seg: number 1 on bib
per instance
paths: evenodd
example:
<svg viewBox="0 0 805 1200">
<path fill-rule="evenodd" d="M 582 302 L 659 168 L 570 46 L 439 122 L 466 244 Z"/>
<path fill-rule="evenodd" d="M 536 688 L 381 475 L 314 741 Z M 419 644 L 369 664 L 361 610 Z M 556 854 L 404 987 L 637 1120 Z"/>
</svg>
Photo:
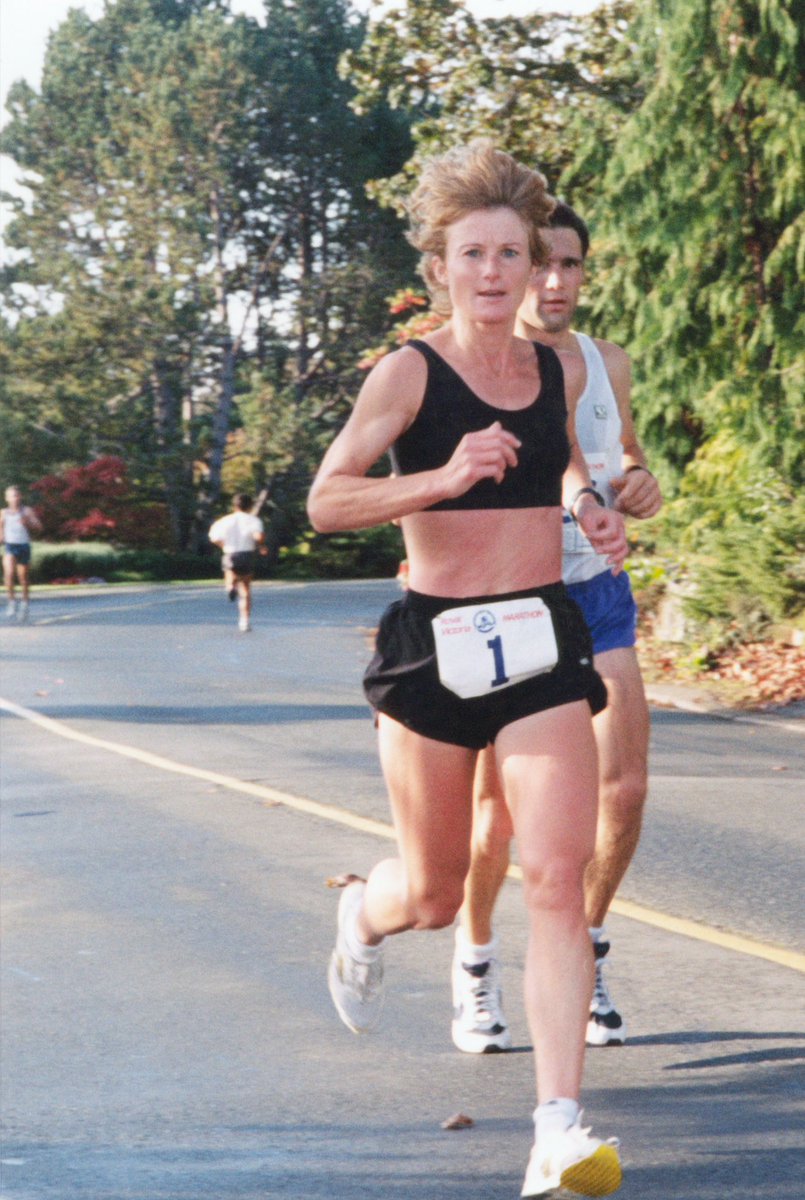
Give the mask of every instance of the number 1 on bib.
<svg viewBox="0 0 805 1200">
<path fill-rule="evenodd" d="M 487 640 L 487 647 L 491 649 L 494 657 L 495 673 L 495 677 L 491 682 L 491 687 L 498 687 L 508 683 L 509 679 L 505 672 L 502 644 L 502 637 L 499 635 L 491 639 Z"/>
</svg>

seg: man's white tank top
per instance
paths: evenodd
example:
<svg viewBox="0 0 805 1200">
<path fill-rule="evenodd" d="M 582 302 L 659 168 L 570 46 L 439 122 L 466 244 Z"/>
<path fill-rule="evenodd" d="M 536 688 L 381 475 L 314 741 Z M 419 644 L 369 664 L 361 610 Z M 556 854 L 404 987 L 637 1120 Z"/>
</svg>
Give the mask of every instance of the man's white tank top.
<svg viewBox="0 0 805 1200">
<path fill-rule="evenodd" d="M 21 510 L 13 510 L 7 507 L 3 512 L 4 539 L 7 544 L 30 544 L 30 533 L 23 522 Z"/>
<path fill-rule="evenodd" d="M 611 508 L 614 504 L 616 494 L 609 481 L 622 473 L 622 424 L 617 403 L 602 356 L 592 338 L 577 332 L 577 338 L 586 366 L 586 385 L 576 407 L 575 424 L 577 438 L 587 463 L 593 485 Z M 610 568 L 605 557 L 596 553 L 586 536 L 566 511 L 563 516 L 563 579 L 566 584 L 586 581 Z"/>
</svg>

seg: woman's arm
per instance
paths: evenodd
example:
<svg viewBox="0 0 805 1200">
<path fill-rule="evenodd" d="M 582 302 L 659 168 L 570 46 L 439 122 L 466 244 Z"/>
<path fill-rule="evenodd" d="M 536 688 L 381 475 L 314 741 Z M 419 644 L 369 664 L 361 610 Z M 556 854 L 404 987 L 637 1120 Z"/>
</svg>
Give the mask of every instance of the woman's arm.
<svg viewBox="0 0 805 1200">
<path fill-rule="evenodd" d="M 501 479 L 507 467 L 515 465 L 518 440 L 495 422 L 486 430 L 464 436 L 449 462 L 440 468 L 404 476 L 366 478 L 366 474 L 415 419 L 422 402 L 427 379 L 427 363 L 416 350 L 403 348 L 379 361 L 364 384 L 350 418 L 327 451 L 315 479 L 308 498 L 308 513 L 315 530 L 325 533 L 364 528 L 384 524 L 422 510 L 439 501 L 463 494 L 481 477 Z"/>
</svg>

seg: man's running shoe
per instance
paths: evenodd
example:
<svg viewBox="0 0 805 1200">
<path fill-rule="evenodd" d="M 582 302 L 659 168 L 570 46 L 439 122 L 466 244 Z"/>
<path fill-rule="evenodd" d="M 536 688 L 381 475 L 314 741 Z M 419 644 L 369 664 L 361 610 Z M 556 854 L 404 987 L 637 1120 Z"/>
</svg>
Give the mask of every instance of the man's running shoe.
<svg viewBox="0 0 805 1200">
<path fill-rule="evenodd" d="M 531 1200 L 548 1195 L 561 1188 L 572 1194 L 591 1197 L 603 1197 L 615 1192 L 621 1184 L 622 1176 L 616 1138 L 605 1142 L 589 1135 L 591 1130 L 580 1127 L 580 1115 L 578 1120 L 564 1131 L 560 1131 L 536 1141 L 532 1149 L 521 1194 L 522 1200 Z"/>
<path fill-rule="evenodd" d="M 348 885 L 344 890 L 339 903 L 337 941 L 329 963 L 328 983 L 331 996 L 339 1016 L 349 1029 L 356 1033 L 371 1032 L 376 1028 L 380 1018 L 383 1002 L 383 952 L 378 947 L 373 955 L 370 948 L 371 961 L 362 961 L 354 957 L 348 948 L 345 933 L 347 924 L 353 925 L 355 914 L 361 905 L 366 883 L 356 882 Z"/>
<path fill-rule="evenodd" d="M 610 941 L 593 941 L 595 955 L 595 984 L 586 1033 L 586 1045 L 591 1046 L 606 1046 L 623 1045 L 626 1039 L 626 1026 L 621 1016 L 616 1009 L 605 979 L 606 957 L 610 948 Z"/>
<path fill-rule="evenodd" d="M 499 961 L 494 957 L 479 965 L 469 965 L 462 962 L 457 931 L 456 946 L 452 967 L 452 984 L 454 1015 L 452 1023 L 452 1039 L 456 1047 L 463 1052 L 476 1054 L 501 1052 L 511 1049 L 511 1037 L 502 1008 Z"/>
<path fill-rule="evenodd" d="M 241 617 L 239 620 L 239 631 L 244 633 L 251 631 L 251 626 L 250 621 L 248 617 Z"/>
<path fill-rule="evenodd" d="M 21 601 L 17 614 L 17 619 L 20 624 L 24 624 L 28 622 L 29 618 L 29 603 L 26 601 Z"/>
<path fill-rule="evenodd" d="M 16 602 L 13 600 L 9 600 L 6 606 L 5 610 L 4 615 L 9 618 L 13 618 L 16 614 Z"/>
<path fill-rule="evenodd" d="M 227 594 L 229 601 L 233 602 L 237 599 L 238 595 L 238 590 L 236 586 L 233 586 L 228 590 Z"/>
</svg>

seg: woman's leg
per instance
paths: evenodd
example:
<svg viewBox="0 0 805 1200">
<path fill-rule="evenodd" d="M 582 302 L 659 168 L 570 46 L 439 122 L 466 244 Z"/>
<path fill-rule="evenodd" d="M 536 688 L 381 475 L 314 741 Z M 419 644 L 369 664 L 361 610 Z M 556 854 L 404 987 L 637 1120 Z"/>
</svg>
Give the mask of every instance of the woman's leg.
<svg viewBox="0 0 805 1200">
<path fill-rule="evenodd" d="M 382 942 L 386 936 L 410 929 L 439 928 L 452 922 L 462 901 L 464 877 L 468 868 L 471 821 L 471 785 L 476 752 L 421 737 L 382 714 L 379 719 L 380 756 L 389 792 L 397 836 L 399 855 L 376 864 L 367 881 L 348 884 L 339 903 L 338 934 L 327 974 L 332 1000 L 343 1022 L 357 1034 L 375 1029 L 382 1006 Z"/>
<path fill-rule="evenodd" d="M 472 818 L 471 795 L 476 751 L 426 738 L 380 713 L 378 724 L 380 759 L 390 797 L 400 856 L 379 862 L 369 875 L 363 905 L 356 923 L 359 936 L 366 944 L 377 944 L 384 936 L 410 929 L 441 928 L 451 923 L 462 902 L 464 882 L 468 867 Z"/>
<path fill-rule="evenodd" d="M 586 1027 L 593 984 L 593 956 L 584 907 L 584 872 L 594 850 L 597 809 L 597 757 L 588 703 L 574 702 L 523 719 L 503 728 L 496 741 L 496 752 L 513 821 L 524 878 L 524 896 L 530 920 L 525 979 L 525 1006 L 535 1049 L 538 1098 L 544 1103 L 558 1097 L 578 1100 L 581 1083 Z"/>
</svg>

